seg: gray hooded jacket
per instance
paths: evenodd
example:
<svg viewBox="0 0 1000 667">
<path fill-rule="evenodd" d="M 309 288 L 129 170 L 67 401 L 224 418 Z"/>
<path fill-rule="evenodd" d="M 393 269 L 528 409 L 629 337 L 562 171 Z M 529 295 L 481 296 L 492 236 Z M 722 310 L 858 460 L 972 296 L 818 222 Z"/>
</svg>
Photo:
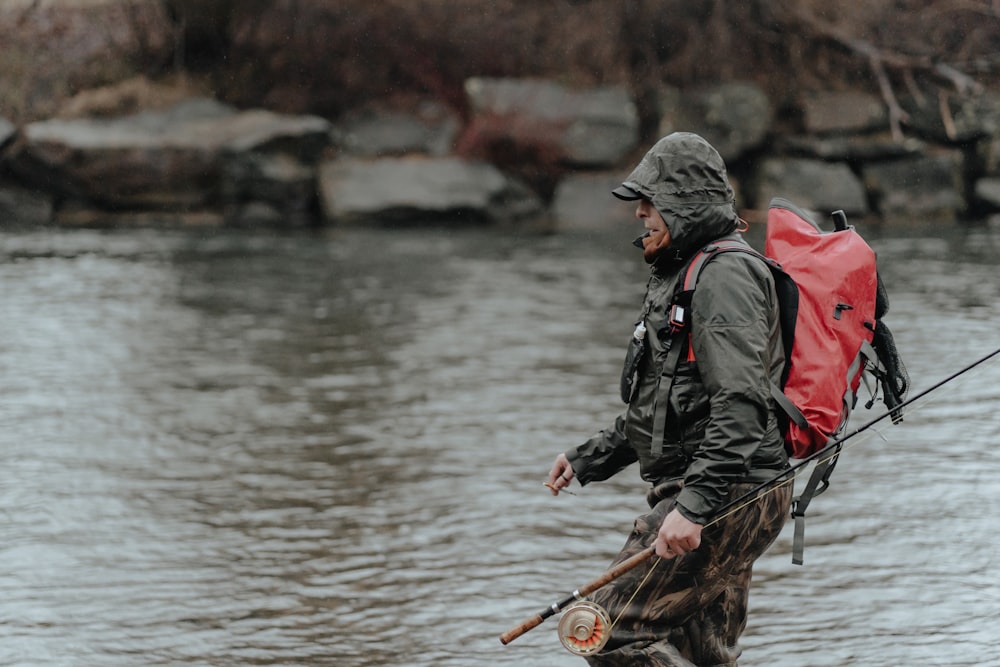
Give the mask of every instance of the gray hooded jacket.
<svg viewBox="0 0 1000 667">
<path fill-rule="evenodd" d="M 624 199 L 648 198 L 664 219 L 672 239 L 666 251 L 655 259 L 639 319 L 647 329 L 648 349 L 640 362 L 629 405 L 612 426 L 566 454 L 581 484 L 606 479 L 637 460 L 642 478 L 654 484 L 682 479 L 684 487 L 677 499 L 678 509 L 689 520 L 704 524 L 724 500 L 732 483 L 766 481 L 788 465 L 770 391 L 772 381 L 778 383 L 784 360 L 773 279 L 767 266 L 757 258 L 740 252 L 719 253 L 702 271 L 690 306 L 689 350 L 675 370 L 669 392 L 665 435 L 658 456 L 651 441 L 658 389 L 662 374 L 669 309 L 689 259 L 707 243 L 722 238 L 739 238 L 733 192 L 721 157 L 703 138 L 689 133 L 673 133 L 657 142 L 614 194 Z"/>
</svg>

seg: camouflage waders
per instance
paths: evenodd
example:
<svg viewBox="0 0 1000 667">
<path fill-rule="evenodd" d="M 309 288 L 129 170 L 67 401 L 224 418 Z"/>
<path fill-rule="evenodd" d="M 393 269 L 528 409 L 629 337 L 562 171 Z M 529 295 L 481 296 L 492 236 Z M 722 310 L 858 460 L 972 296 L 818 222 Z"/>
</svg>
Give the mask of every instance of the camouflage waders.
<svg viewBox="0 0 1000 667">
<path fill-rule="evenodd" d="M 594 593 L 591 599 L 606 609 L 614 625 L 609 642 L 600 652 L 585 659 L 594 667 L 735 667 L 741 651 L 738 640 L 746 625 L 748 594 L 753 564 L 776 539 L 789 513 L 792 492 L 791 485 L 783 485 L 756 501 L 704 529 L 701 546 L 695 551 L 673 559 L 653 558 Z M 639 517 L 615 564 L 649 547 L 655 540 L 660 525 L 673 506 L 681 484 L 663 484 L 651 493 L 652 511 Z M 757 486 L 752 484 L 732 485 L 727 501 L 739 497 Z M 654 572 L 640 586 L 652 567 Z"/>
</svg>

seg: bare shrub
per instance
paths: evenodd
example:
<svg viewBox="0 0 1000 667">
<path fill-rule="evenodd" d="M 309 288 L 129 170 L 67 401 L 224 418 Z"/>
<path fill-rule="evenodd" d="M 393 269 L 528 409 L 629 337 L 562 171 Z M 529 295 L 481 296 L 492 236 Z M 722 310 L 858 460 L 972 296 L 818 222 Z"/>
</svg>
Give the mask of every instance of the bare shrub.
<svg viewBox="0 0 1000 667">
<path fill-rule="evenodd" d="M 431 96 L 463 110 L 463 82 L 470 76 L 540 76 L 575 84 L 628 84 L 638 102 L 644 131 L 653 128 L 655 90 L 664 83 L 681 87 L 737 79 L 758 82 L 780 106 L 806 90 L 860 88 L 881 93 L 890 107 L 899 91 L 933 98 L 941 89 L 964 94 L 999 83 L 1000 11 L 995 0 L 896 0 L 881 2 L 836 0 L 414 0 L 134 0 L 17 2 L 0 3 L 0 70 L 0 109 L 5 115 L 45 114 L 55 100 L 89 86 L 108 84 L 136 74 L 161 75 L 173 67 L 191 70 L 207 78 L 214 93 L 235 104 L 334 116 L 373 99 L 409 104 L 414 96 Z"/>
</svg>

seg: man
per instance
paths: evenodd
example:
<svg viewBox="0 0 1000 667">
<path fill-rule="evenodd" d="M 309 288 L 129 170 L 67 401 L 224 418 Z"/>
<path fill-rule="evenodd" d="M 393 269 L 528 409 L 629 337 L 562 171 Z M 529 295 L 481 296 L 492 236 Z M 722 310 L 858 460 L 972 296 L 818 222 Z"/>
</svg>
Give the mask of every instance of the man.
<svg viewBox="0 0 1000 667">
<path fill-rule="evenodd" d="M 788 467 L 770 384 L 779 382 L 783 362 L 777 299 L 770 269 L 758 258 L 742 252 L 719 253 L 704 266 L 688 307 L 682 336 L 670 328 L 672 309 L 689 260 L 705 245 L 717 239 L 741 239 L 734 195 L 722 158 L 708 142 L 693 133 L 673 133 L 658 141 L 613 195 L 637 202 L 636 215 L 648 231 L 640 240 L 651 275 L 622 378 L 626 409 L 612 425 L 578 447 L 558 456 L 548 476 L 554 494 L 577 478 L 582 485 L 606 479 L 638 460 L 641 477 L 652 485 L 648 497 L 651 512 L 638 518 L 616 564 L 655 543 L 656 556 L 595 593 L 592 599 L 608 611 L 612 624 L 609 644 L 586 660 L 596 666 L 735 666 L 740 653 L 738 639 L 744 629 L 752 564 L 779 535 L 789 510 L 791 490 L 787 484 L 742 509 L 716 517 L 716 510 Z"/>
</svg>

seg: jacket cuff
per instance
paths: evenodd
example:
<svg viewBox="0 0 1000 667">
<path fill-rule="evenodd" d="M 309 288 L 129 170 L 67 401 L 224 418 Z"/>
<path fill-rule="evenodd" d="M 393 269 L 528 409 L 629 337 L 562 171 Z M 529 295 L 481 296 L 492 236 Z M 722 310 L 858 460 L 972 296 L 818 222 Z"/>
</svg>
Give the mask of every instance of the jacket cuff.
<svg viewBox="0 0 1000 667">
<path fill-rule="evenodd" d="M 686 486 L 678 495 L 676 502 L 676 508 L 681 515 L 688 520 L 701 525 L 705 525 L 711 517 L 710 516 L 712 509 L 709 505 L 703 498 Z"/>
<path fill-rule="evenodd" d="M 577 448 L 573 448 L 564 453 L 567 459 L 572 467 L 575 479 L 579 482 L 581 486 L 585 486 L 590 480 L 584 475 L 586 465 Z"/>
</svg>

